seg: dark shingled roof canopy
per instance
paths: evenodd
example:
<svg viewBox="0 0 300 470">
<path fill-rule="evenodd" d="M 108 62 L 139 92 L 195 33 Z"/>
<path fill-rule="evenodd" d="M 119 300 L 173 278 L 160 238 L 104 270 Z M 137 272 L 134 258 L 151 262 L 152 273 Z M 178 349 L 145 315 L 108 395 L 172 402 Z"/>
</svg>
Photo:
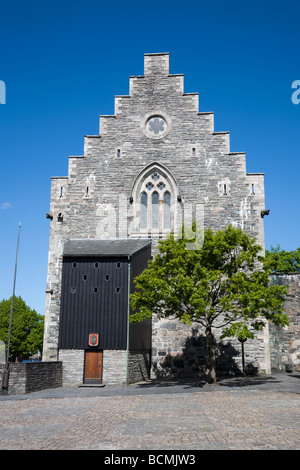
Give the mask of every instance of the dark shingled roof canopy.
<svg viewBox="0 0 300 470">
<path fill-rule="evenodd" d="M 63 252 L 63 257 L 82 256 L 99 256 L 103 257 L 124 256 L 129 256 L 151 244 L 152 240 L 150 239 L 108 239 L 104 240 L 96 239 L 70 239 L 64 243 Z"/>
</svg>

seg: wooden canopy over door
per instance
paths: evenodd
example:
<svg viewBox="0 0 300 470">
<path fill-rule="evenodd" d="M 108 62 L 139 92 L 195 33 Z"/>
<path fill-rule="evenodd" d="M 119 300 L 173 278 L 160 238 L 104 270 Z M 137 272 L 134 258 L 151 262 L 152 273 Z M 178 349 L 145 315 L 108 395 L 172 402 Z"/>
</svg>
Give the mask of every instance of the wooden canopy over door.
<svg viewBox="0 0 300 470">
<path fill-rule="evenodd" d="M 84 380 L 84 384 L 102 384 L 102 372 L 103 352 L 98 350 L 96 351 L 85 351 L 85 357 Z"/>
</svg>

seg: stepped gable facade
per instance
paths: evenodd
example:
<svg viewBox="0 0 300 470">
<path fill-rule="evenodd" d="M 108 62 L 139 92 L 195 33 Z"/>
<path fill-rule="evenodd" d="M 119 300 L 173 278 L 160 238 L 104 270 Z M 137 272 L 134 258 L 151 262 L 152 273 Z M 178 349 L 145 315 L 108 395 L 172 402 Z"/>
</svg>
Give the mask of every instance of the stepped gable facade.
<svg viewBox="0 0 300 470">
<path fill-rule="evenodd" d="M 214 112 L 198 111 L 198 93 L 185 93 L 183 74 L 169 74 L 169 53 L 144 54 L 144 75 L 129 77 L 129 95 L 115 96 L 115 114 L 100 116 L 100 134 L 84 136 L 84 155 L 69 157 L 68 176 L 52 177 L 50 209 L 47 216 L 50 220 L 50 230 L 43 361 L 63 361 L 63 376 L 66 383 L 90 382 L 127 383 L 148 377 L 150 372 L 159 376 L 174 373 L 178 376 L 199 371 L 203 365 L 202 333 L 195 328 L 187 328 L 174 321 L 153 319 L 152 324 L 142 324 L 135 330 L 127 323 L 130 312 L 128 296 L 134 287 L 131 279 L 147 265 L 147 260 L 157 252 L 156 243 L 173 229 L 175 233 L 181 229 L 183 221 L 188 226 L 194 218 L 201 226 L 219 230 L 230 224 L 241 228 L 250 235 L 264 248 L 264 175 L 260 173 L 247 173 L 245 153 L 230 151 L 230 136 L 228 131 L 216 132 L 214 128 Z M 269 333 L 267 327 L 248 347 L 248 360 L 255 369 L 266 372 L 270 371 Z M 233 370 L 241 364 L 240 345 L 231 343 L 230 348 L 225 345 L 222 353 L 224 370 L 230 366 Z M 228 349 L 236 351 L 229 358 Z"/>
</svg>

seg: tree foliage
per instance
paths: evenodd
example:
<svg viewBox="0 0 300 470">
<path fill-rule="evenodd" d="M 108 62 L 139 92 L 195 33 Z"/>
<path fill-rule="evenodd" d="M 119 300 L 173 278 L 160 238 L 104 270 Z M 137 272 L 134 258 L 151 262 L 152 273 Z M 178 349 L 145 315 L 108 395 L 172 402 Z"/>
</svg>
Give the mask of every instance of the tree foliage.
<svg viewBox="0 0 300 470">
<path fill-rule="evenodd" d="M 300 272 L 300 247 L 295 250 L 291 251 L 280 250 L 280 244 L 275 247 L 271 246 L 270 250 L 266 250 L 266 263 L 270 270 L 274 272 Z"/>
<path fill-rule="evenodd" d="M 10 360 L 14 360 L 15 358 L 20 356 L 24 359 L 42 350 L 43 343 L 44 317 L 40 315 L 34 310 L 29 307 L 21 297 L 14 297 L 10 345 Z M 11 305 L 11 298 L 9 299 L 3 299 L 0 303 L 0 341 L 3 341 L 7 348 L 8 338 L 9 324 Z"/>
<path fill-rule="evenodd" d="M 191 243 L 190 239 L 184 236 L 178 239 L 171 235 L 165 240 L 161 240 L 158 245 L 160 253 L 154 259 L 149 261 L 149 265 L 135 280 L 136 291 L 131 296 L 131 304 L 134 311 L 129 320 L 133 323 L 152 317 L 155 313 L 159 318 L 166 317 L 176 318 L 187 324 L 198 323 L 203 327 L 206 335 L 208 358 L 209 382 L 216 383 L 214 340 L 213 328 L 221 328 L 221 338 L 234 336 L 240 339 L 254 338 L 254 332 L 262 329 L 268 320 L 277 325 L 288 325 L 288 319 L 282 309 L 286 291 L 286 287 L 269 285 L 269 268 L 264 265 L 264 258 L 259 255 L 261 249 L 252 238 L 239 229 L 229 226 L 223 231 L 213 232 L 210 228 L 205 231 L 203 245 L 194 250 L 186 250 L 186 243 Z"/>
</svg>

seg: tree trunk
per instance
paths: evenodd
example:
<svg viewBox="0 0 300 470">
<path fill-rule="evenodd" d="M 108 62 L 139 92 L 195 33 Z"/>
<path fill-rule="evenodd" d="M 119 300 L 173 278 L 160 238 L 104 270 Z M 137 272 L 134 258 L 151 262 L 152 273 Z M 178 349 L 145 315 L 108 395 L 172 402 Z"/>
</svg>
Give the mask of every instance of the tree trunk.
<svg viewBox="0 0 300 470">
<path fill-rule="evenodd" d="M 208 355 L 208 359 L 209 379 L 209 383 L 213 384 L 217 384 L 216 375 L 216 361 L 215 352 L 214 341 L 214 337 L 212 333 L 211 327 L 210 326 L 206 328 L 206 344 Z"/>
</svg>

